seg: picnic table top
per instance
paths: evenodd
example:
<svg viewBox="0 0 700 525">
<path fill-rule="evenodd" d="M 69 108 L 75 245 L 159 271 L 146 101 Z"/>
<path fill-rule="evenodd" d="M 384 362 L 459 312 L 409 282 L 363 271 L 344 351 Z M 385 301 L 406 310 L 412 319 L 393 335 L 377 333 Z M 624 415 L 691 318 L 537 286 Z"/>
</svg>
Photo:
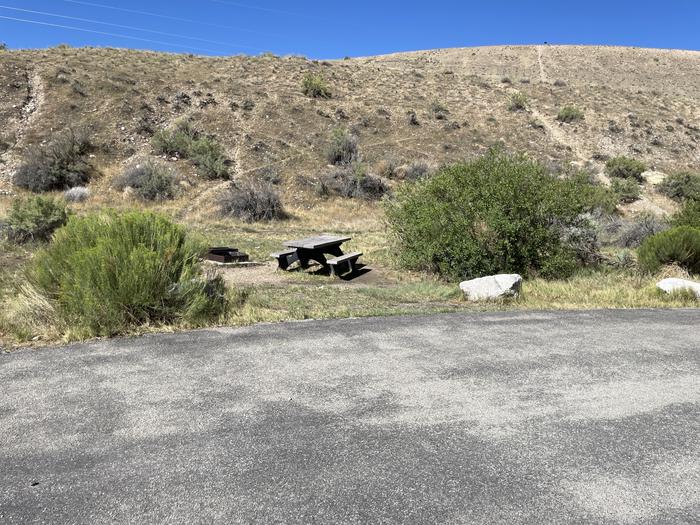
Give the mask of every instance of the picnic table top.
<svg viewBox="0 0 700 525">
<path fill-rule="evenodd" d="M 317 249 L 329 246 L 342 244 L 344 242 L 351 240 L 351 237 L 346 237 L 330 235 L 322 235 L 318 236 L 294 240 L 285 241 L 283 243 L 284 247 L 310 249 Z"/>
</svg>

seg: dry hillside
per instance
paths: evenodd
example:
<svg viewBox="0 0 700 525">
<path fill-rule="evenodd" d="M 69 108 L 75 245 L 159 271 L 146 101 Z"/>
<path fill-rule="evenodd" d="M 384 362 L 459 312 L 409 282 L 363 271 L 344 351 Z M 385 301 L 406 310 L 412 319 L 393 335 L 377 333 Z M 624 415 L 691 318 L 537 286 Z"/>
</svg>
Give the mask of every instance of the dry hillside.
<svg viewBox="0 0 700 525">
<path fill-rule="evenodd" d="M 345 127 L 357 135 L 363 159 L 373 166 L 388 158 L 400 165 L 420 158 L 434 165 L 477 155 L 495 143 L 503 143 L 508 149 L 525 151 L 558 169 L 572 161 L 601 174 L 605 158 L 622 154 L 644 160 L 651 169 L 664 172 L 700 167 L 700 52 L 603 47 L 509 46 L 428 51 L 334 61 L 312 61 L 305 58 L 272 56 L 213 58 L 111 49 L 56 49 L 0 52 L 0 154 L 0 190 L 10 190 L 12 174 L 27 147 L 50 138 L 53 132 L 69 127 L 90 126 L 98 149 L 93 160 L 103 175 L 102 187 L 133 156 L 151 154 L 150 135 L 186 115 L 204 132 L 215 135 L 225 147 L 236 178 L 274 173 L 281 177 L 286 200 L 298 192 L 309 193 L 307 181 L 326 168 L 323 152 L 334 128 Z M 225 182 L 198 182 L 190 165 L 180 160 L 177 168 L 192 181 L 186 208 L 205 207 Z M 302 79 L 310 72 L 323 75 L 333 92 L 330 99 L 310 99 L 301 92 Z M 567 124 L 555 120 L 560 107 L 576 105 L 586 115 L 583 121 Z M 510 96 L 517 91 L 528 95 L 526 111 L 508 111 Z M 663 209 L 670 205 L 648 187 L 643 203 Z M 407 115 L 413 111 L 417 117 L 411 123 Z"/>
</svg>

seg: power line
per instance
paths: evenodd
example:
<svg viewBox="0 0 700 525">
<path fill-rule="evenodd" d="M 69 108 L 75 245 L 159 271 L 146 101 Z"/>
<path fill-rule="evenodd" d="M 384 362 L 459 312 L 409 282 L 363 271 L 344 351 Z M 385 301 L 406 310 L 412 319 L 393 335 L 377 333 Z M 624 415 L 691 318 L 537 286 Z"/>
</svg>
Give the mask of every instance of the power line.
<svg viewBox="0 0 700 525">
<path fill-rule="evenodd" d="M 243 4 L 236 2 L 227 1 L 223 0 L 208 0 L 214 3 L 236 7 L 239 7 L 245 9 L 255 10 L 297 17 L 313 19 L 319 17 L 315 17 L 299 13 L 290 12 L 277 9 Z"/>
<path fill-rule="evenodd" d="M 59 28 L 96 34 L 107 36 L 163 45 L 211 53 L 219 53 L 219 51 L 191 46 L 187 46 L 179 44 L 137 37 L 114 33 L 93 30 L 64 25 L 12 17 L 4 16 L 0 15 L 0 19 L 32 24 Z"/>
<path fill-rule="evenodd" d="M 53 17 L 83 22 L 97 24 L 149 33 L 186 39 L 227 46 L 232 47 L 245 48 L 258 51 L 263 51 L 262 49 L 250 46 L 239 44 L 211 40 L 171 33 L 152 30 L 125 25 L 117 24 L 82 18 L 45 12 L 0 5 L 0 9 L 4 9 Z"/>
<path fill-rule="evenodd" d="M 223 29 L 247 32 L 264 36 L 277 37 L 280 36 L 248 29 L 217 24 L 185 18 L 178 17 L 151 12 L 125 8 L 85 1 L 79 0 L 62 0 L 63 2 L 106 9 L 147 16 L 176 21 L 196 24 Z"/>
</svg>

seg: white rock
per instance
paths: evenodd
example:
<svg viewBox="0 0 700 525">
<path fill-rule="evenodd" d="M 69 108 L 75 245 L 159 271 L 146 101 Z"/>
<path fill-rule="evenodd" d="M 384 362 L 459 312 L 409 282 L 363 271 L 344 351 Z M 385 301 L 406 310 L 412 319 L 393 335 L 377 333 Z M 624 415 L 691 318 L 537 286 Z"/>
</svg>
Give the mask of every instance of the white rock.
<svg viewBox="0 0 700 525">
<path fill-rule="evenodd" d="M 650 170 L 642 172 L 642 176 L 647 182 L 652 184 L 657 185 L 664 181 L 667 176 L 667 174 L 663 172 L 657 171 Z"/>
<path fill-rule="evenodd" d="M 700 283 L 678 278 L 666 278 L 657 283 L 656 287 L 667 293 L 678 292 L 684 290 L 688 290 L 694 292 L 698 299 L 700 299 Z"/>
<path fill-rule="evenodd" d="M 517 274 L 500 274 L 474 279 L 460 283 L 460 288 L 464 293 L 466 298 L 471 301 L 491 300 L 506 297 L 517 296 L 520 292 L 522 284 L 522 277 Z"/>
</svg>

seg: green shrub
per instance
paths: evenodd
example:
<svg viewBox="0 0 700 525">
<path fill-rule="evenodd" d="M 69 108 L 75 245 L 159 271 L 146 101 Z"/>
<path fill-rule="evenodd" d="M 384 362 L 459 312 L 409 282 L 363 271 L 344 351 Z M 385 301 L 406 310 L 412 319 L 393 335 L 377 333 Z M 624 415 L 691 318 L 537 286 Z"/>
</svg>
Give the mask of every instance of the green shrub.
<svg viewBox="0 0 700 525">
<path fill-rule="evenodd" d="M 302 81 L 302 90 L 305 95 L 314 98 L 331 98 L 332 94 L 330 89 L 323 77 L 321 75 L 313 74 L 307 74 Z"/>
<path fill-rule="evenodd" d="M 76 186 L 84 185 L 89 181 L 92 169 L 86 158 L 91 148 L 91 144 L 86 131 L 70 129 L 57 135 L 46 145 L 34 146 L 27 151 L 23 162 L 14 175 L 14 185 L 35 192 L 42 192 L 56 190 L 64 190 Z"/>
<path fill-rule="evenodd" d="M 612 180 L 612 190 L 617 196 L 619 203 L 631 203 L 639 200 L 641 193 L 641 188 L 639 183 L 633 179 L 624 179 L 616 178 Z"/>
<path fill-rule="evenodd" d="M 210 180 L 219 179 L 227 179 L 229 176 L 228 163 L 223 148 L 219 143 L 208 137 L 203 137 L 192 143 L 189 155 L 199 174 L 205 178 Z"/>
<path fill-rule="evenodd" d="M 35 196 L 24 199 L 17 199 L 13 202 L 7 218 L 7 236 L 10 241 L 17 243 L 22 243 L 32 241 L 45 241 L 49 239 L 55 230 L 64 225 L 68 219 L 68 211 L 65 204 L 59 200 L 40 196 Z"/>
<path fill-rule="evenodd" d="M 338 165 L 343 164 L 349 164 L 356 160 L 358 156 L 358 151 L 357 138 L 346 130 L 341 128 L 338 128 L 334 130 L 329 147 L 326 150 L 326 159 L 332 164 Z"/>
<path fill-rule="evenodd" d="M 170 156 L 176 156 L 184 158 L 188 158 L 191 146 L 191 144 L 199 138 L 200 134 L 191 124 L 188 120 L 181 120 L 176 123 L 173 129 L 167 130 L 168 129 L 161 130 L 154 135 L 152 139 L 152 144 L 156 152 Z"/>
<path fill-rule="evenodd" d="M 679 202 L 691 200 L 694 201 L 700 201 L 700 174 L 688 172 L 678 172 L 670 175 L 663 180 L 657 187 L 659 192 L 674 200 Z"/>
<path fill-rule="evenodd" d="M 198 173 L 207 179 L 225 179 L 229 177 L 228 164 L 224 149 L 214 138 L 203 135 L 186 120 L 181 120 L 172 130 L 162 130 L 155 134 L 152 140 L 153 149 L 158 153 L 189 159 L 197 168 Z"/>
<path fill-rule="evenodd" d="M 597 182 L 591 174 L 585 171 L 578 171 L 568 175 L 567 179 L 578 188 L 581 199 L 588 204 L 589 210 L 609 214 L 614 213 L 617 208 L 618 198 L 613 190 Z"/>
<path fill-rule="evenodd" d="M 571 106 L 566 106 L 561 108 L 556 117 L 560 122 L 569 123 L 579 121 L 584 119 L 584 113 L 579 109 L 575 107 Z"/>
<path fill-rule="evenodd" d="M 246 222 L 267 221 L 287 218 L 288 216 L 284 209 L 279 193 L 269 183 L 265 184 L 246 182 L 234 185 L 219 199 L 220 212 L 222 216 L 238 218 Z"/>
<path fill-rule="evenodd" d="M 220 277 L 208 278 L 202 275 L 199 259 L 204 248 L 188 237 L 184 229 L 162 216 L 150 213 L 130 212 L 121 214 L 114 213 L 72 217 L 66 226 L 57 231 L 50 245 L 35 257 L 28 273 L 30 281 L 54 303 L 61 320 L 79 336 L 110 336 L 143 324 L 180 322 L 196 325 L 216 318 L 224 312 L 226 305 L 224 284 Z"/>
<path fill-rule="evenodd" d="M 432 177 L 401 187 L 394 199 L 387 202 L 386 211 L 389 229 L 395 242 L 399 261 L 403 266 L 413 269 L 434 272 L 451 279 L 457 280 L 504 272 L 530 273 L 538 271 L 550 277 L 559 271 L 559 277 L 566 277 L 577 264 L 575 250 L 566 243 L 566 230 L 580 226 L 580 215 L 598 206 L 594 198 L 599 192 L 589 190 L 590 184 L 582 182 L 579 178 L 557 179 L 547 174 L 544 167 L 524 156 L 507 154 L 500 150 L 493 150 L 487 155 L 472 162 L 445 167 Z"/>
<path fill-rule="evenodd" d="M 684 205 L 672 218 L 671 221 L 674 226 L 688 226 L 698 228 L 700 228 L 700 201 L 687 201 Z"/>
<path fill-rule="evenodd" d="M 523 111 L 527 109 L 528 97 L 523 93 L 518 92 L 512 95 L 508 107 L 509 111 L 513 111 L 514 112 L 519 111 Z"/>
<path fill-rule="evenodd" d="M 635 159 L 627 158 L 629 157 L 620 156 L 608 160 L 606 164 L 606 172 L 609 177 L 627 179 L 633 179 L 639 182 L 643 182 L 644 180 L 642 173 L 647 170 L 644 163 Z"/>
<path fill-rule="evenodd" d="M 173 199 L 176 194 L 176 178 L 172 170 L 163 164 L 154 162 L 150 160 L 145 160 L 126 169 L 121 176 L 117 177 L 114 182 L 115 188 L 121 191 L 128 187 L 132 188 L 140 199 L 147 201 L 160 201 Z"/>
<path fill-rule="evenodd" d="M 638 256 L 640 267 L 650 272 L 656 272 L 663 266 L 669 264 L 676 264 L 695 274 L 700 273 L 700 229 L 687 226 L 679 226 L 655 235 L 646 239 L 639 249 Z"/>
</svg>

